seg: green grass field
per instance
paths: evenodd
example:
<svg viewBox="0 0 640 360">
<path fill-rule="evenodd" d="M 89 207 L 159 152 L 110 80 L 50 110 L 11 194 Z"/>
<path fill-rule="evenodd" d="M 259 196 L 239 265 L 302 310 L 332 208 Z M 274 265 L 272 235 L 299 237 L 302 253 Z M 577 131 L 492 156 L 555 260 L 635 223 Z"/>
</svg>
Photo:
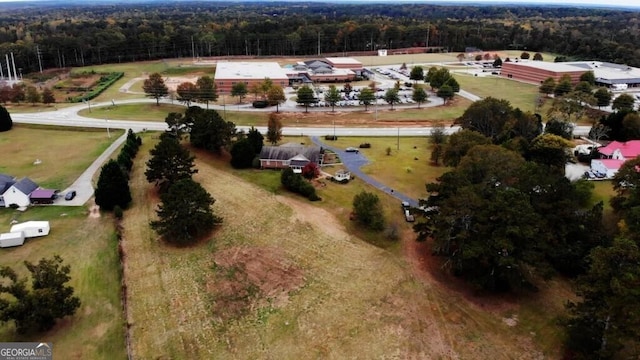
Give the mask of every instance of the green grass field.
<svg viewBox="0 0 640 360">
<path fill-rule="evenodd" d="M 50 222 L 51 232 L 45 237 L 28 239 L 23 246 L 11 248 L 0 249 L 0 264 L 11 267 L 24 278 L 29 274 L 23 264 L 25 260 L 35 263 L 44 257 L 50 258 L 57 254 L 64 258 L 64 265 L 70 265 L 71 269 L 69 285 L 75 289 L 75 295 L 81 300 L 81 306 L 74 316 L 64 318 L 51 330 L 42 334 L 20 335 L 15 333 L 13 323 L 0 323 L 0 340 L 5 341 L 25 341 L 52 342 L 54 357 L 62 359 L 82 358 L 111 360 L 127 358 L 124 332 L 125 326 L 120 295 L 121 274 L 116 241 L 113 229 L 113 221 L 109 218 L 89 218 L 87 208 L 83 207 L 59 207 L 33 207 L 24 212 L 19 212 L 4 208 L 0 209 L 0 223 L 4 224 L 1 231 L 8 231 L 9 220 L 15 219 L 21 222 L 31 220 L 46 220 Z"/>
<path fill-rule="evenodd" d="M 495 76 L 480 77 L 476 77 L 469 74 L 453 73 L 455 79 L 459 82 L 461 89 L 472 93 L 483 98 L 491 96 L 495 98 L 508 100 L 514 108 L 519 108 L 524 111 L 528 111 L 535 112 L 536 100 L 540 94 L 537 86 L 523 83 Z"/>
<path fill-rule="evenodd" d="M 0 153 L 4 154 L 0 169 L 0 173 L 6 174 L 20 178 L 26 176 L 30 178 L 43 187 L 62 190 L 73 183 L 76 179 L 111 143 L 122 131 L 113 131 L 111 139 L 104 130 L 88 129 L 84 131 L 80 129 L 56 128 L 25 125 L 14 125 L 12 130 L 4 133 L 0 140 Z M 40 164 L 35 164 L 36 160 L 40 160 Z"/>
</svg>

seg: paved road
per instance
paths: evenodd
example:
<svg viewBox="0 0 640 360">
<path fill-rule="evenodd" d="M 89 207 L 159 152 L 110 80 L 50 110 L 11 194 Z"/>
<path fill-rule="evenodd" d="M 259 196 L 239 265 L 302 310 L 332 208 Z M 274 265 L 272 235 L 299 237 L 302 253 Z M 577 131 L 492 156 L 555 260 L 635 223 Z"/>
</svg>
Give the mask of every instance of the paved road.
<svg viewBox="0 0 640 360">
<path fill-rule="evenodd" d="M 94 195 L 94 188 L 92 180 L 96 173 L 118 148 L 122 144 L 125 142 L 127 135 L 126 131 L 125 133 L 114 141 L 76 180 L 70 187 L 61 192 L 61 196 L 54 202 L 54 205 L 67 206 L 82 206 Z M 72 200 L 68 201 L 64 200 L 64 194 L 71 190 L 75 190 L 77 193 L 76 197 Z"/>
</svg>

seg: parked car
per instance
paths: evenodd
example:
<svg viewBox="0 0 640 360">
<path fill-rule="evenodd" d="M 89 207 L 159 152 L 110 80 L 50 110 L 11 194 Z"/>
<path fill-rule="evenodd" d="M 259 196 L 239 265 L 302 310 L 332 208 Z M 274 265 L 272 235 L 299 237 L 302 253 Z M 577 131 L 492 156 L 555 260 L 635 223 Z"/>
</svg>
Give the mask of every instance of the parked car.
<svg viewBox="0 0 640 360">
<path fill-rule="evenodd" d="M 69 201 L 75 198 L 76 194 L 76 192 L 75 190 L 71 190 L 65 194 L 65 200 Z"/>
<path fill-rule="evenodd" d="M 350 152 L 359 153 L 359 152 L 358 148 L 352 147 L 348 147 L 345 150 L 346 152 Z"/>
</svg>

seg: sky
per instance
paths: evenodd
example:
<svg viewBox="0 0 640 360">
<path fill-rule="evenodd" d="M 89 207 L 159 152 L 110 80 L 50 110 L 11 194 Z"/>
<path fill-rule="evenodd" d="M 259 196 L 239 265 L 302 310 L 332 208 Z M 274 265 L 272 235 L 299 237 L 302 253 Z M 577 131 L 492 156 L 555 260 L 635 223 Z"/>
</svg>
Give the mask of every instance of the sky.
<svg viewBox="0 0 640 360">
<path fill-rule="evenodd" d="M 578 5 L 583 7 L 587 7 L 591 5 L 600 6 L 632 7 L 640 9 L 640 0 L 400 0 L 404 2 L 427 3 L 437 4 L 440 3 L 471 3 L 476 4 L 491 3 L 510 4 L 514 5 L 535 4 L 566 5 Z M 355 2 L 363 0 L 312 0 L 310 1 L 323 2 Z M 35 1 L 38 0 L 0 0 L 0 3 L 7 2 L 14 2 L 18 1 L 22 2 Z M 388 0 L 367 0 L 367 2 L 388 2 Z M 50 2 L 67 2 L 62 0 L 44 0 Z M 126 2 L 122 0 L 113 0 L 120 2 Z M 265 1 L 279 1 L 277 0 L 262 0 Z M 285 0 L 287 1 L 296 2 L 295 0 Z M 238 0 L 233 0 L 233 2 L 238 2 Z M 305 0 L 301 0 L 300 2 L 306 1 Z"/>
</svg>

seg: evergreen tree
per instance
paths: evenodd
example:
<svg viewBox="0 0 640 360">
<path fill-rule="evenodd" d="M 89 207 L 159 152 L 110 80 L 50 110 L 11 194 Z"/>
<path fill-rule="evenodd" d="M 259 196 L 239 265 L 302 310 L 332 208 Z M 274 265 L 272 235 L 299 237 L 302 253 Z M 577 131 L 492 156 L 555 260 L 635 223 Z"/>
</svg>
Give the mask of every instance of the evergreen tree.
<svg viewBox="0 0 640 360">
<path fill-rule="evenodd" d="M 74 296 L 74 288 L 65 285 L 70 279 L 70 266 L 62 265 L 63 260 L 60 256 L 56 255 L 51 259 L 42 258 L 36 265 L 24 260 L 25 265 L 31 274 L 31 289 L 27 289 L 27 279 L 19 279 L 16 273 L 12 268 L 5 266 L 0 268 L 0 278 L 4 278 L 9 281 L 0 281 L 0 295 L 9 295 L 0 297 L 0 321 L 15 321 L 17 333 L 26 333 L 30 331 L 45 331 L 50 329 L 54 326 L 57 319 L 75 314 L 81 303 L 78 297 Z"/>
<path fill-rule="evenodd" d="M 118 206 L 123 209 L 127 208 L 132 199 L 128 182 L 128 178 L 121 166 L 117 161 L 112 159 L 103 166 L 98 180 L 95 192 L 95 203 L 105 210 L 110 211 L 116 206 Z"/>
<path fill-rule="evenodd" d="M 256 154 L 252 145 L 250 141 L 246 137 L 234 143 L 232 147 L 230 152 L 231 156 L 230 164 L 235 168 L 241 169 L 244 168 L 248 168 L 252 166 L 253 159 L 255 158 Z"/>
<path fill-rule="evenodd" d="M 177 245 L 187 245 L 191 244 L 207 233 L 216 225 L 221 223 L 223 219 L 213 214 L 211 207 L 216 201 L 201 185 L 190 178 L 183 178 L 172 184 L 165 193 L 160 196 L 162 202 L 157 209 L 158 220 L 150 222 L 151 227 L 167 242 Z"/>
<path fill-rule="evenodd" d="M 3 132 L 8 131 L 12 129 L 13 123 L 10 115 L 8 111 L 4 106 L 0 106 L 0 132 Z"/>
<path fill-rule="evenodd" d="M 187 178 L 191 178 L 192 174 L 197 173 L 197 169 L 194 169 L 194 157 L 179 142 L 175 137 L 168 133 L 163 133 L 160 137 L 160 142 L 150 152 L 151 158 L 147 163 L 147 169 L 144 174 L 149 182 L 154 182 L 159 188 L 162 193 L 172 184 L 181 179 Z"/>
</svg>

